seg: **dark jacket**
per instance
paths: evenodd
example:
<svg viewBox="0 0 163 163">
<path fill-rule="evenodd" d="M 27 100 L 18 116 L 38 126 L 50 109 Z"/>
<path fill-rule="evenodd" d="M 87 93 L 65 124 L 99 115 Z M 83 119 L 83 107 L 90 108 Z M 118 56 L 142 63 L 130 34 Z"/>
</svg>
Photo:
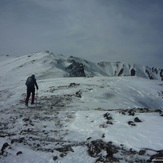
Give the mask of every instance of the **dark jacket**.
<svg viewBox="0 0 163 163">
<path fill-rule="evenodd" d="M 28 77 L 25 84 L 26 84 L 28 90 L 29 89 L 35 89 L 35 85 L 38 91 L 38 86 L 36 80 L 34 76 L 29 76 L 31 77 Z"/>
</svg>

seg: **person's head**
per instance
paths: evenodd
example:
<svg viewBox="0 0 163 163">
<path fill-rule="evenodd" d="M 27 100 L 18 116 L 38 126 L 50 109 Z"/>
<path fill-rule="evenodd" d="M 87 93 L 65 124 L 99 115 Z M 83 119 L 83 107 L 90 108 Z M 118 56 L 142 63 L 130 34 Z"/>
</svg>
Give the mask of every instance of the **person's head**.
<svg viewBox="0 0 163 163">
<path fill-rule="evenodd" d="M 33 78 L 35 78 L 35 75 L 33 74 L 30 76 Z"/>
</svg>

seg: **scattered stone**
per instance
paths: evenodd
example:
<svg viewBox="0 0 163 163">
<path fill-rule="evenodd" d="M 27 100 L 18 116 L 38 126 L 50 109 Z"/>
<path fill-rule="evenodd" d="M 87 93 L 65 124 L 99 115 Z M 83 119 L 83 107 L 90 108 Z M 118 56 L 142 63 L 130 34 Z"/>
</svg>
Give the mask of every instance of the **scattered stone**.
<svg viewBox="0 0 163 163">
<path fill-rule="evenodd" d="M 130 148 L 129 152 L 131 153 L 129 154 L 137 154 L 137 152 L 131 148 Z"/>
<path fill-rule="evenodd" d="M 7 142 L 5 143 L 4 143 L 1 149 L 1 154 L 3 155 L 5 150 L 9 145 Z"/>
<path fill-rule="evenodd" d="M 146 150 L 140 150 L 138 154 L 140 155 L 144 155 L 146 152 Z"/>
<path fill-rule="evenodd" d="M 61 153 L 60 156 L 62 158 L 67 155 L 63 153 Z"/>
<path fill-rule="evenodd" d="M 29 118 L 28 118 L 21 119 L 25 122 L 30 121 L 30 119 Z"/>
<path fill-rule="evenodd" d="M 72 146 L 65 146 L 67 147 L 59 148 L 56 149 L 57 151 L 65 153 L 70 151 L 73 152 L 75 151 L 70 147 Z"/>
<path fill-rule="evenodd" d="M 157 159 L 157 163 L 158 162 L 162 163 L 163 153 L 163 151 L 158 151 L 156 154 L 152 155 L 148 161 L 151 162 L 155 160 L 156 161 Z M 159 159 L 160 158 L 162 159 Z M 159 160 L 160 160 L 161 161 L 159 161 Z"/>
<path fill-rule="evenodd" d="M 130 116 L 134 116 L 135 114 L 134 110 L 132 109 L 131 109 L 128 111 L 129 115 Z"/>
<path fill-rule="evenodd" d="M 76 93 L 76 97 L 81 98 L 82 97 L 81 94 L 83 94 L 79 91 L 77 92 Z"/>
<path fill-rule="evenodd" d="M 92 157 L 96 157 L 100 152 L 106 148 L 106 144 L 100 139 L 92 141 L 91 142 L 87 144 L 88 150 L 88 154 Z"/>
<path fill-rule="evenodd" d="M 142 108 L 138 108 L 139 112 L 142 113 L 144 112 L 144 109 Z"/>
<path fill-rule="evenodd" d="M 21 154 L 24 154 L 22 153 L 24 152 L 20 151 L 16 153 L 17 156 Z"/>
<path fill-rule="evenodd" d="M 128 123 L 130 126 L 133 122 L 134 121 L 128 121 Z"/>
<path fill-rule="evenodd" d="M 122 115 L 126 115 L 125 111 L 122 111 L 121 113 Z"/>
<path fill-rule="evenodd" d="M 136 124 L 132 121 L 128 121 L 128 124 L 132 126 L 136 126 Z"/>
<path fill-rule="evenodd" d="M 137 116 L 134 120 L 134 122 L 138 122 L 136 123 L 142 122 Z"/>
<path fill-rule="evenodd" d="M 104 118 L 108 120 L 112 120 L 113 119 L 110 114 L 111 113 L 105 113 L 103 116 Z"/>
<path fill-rule="evenodd" d="M 103 133 L 102 138 L 105 138 L 105 134 L 104 135 Z"/>
<path fill-rule="evenodd" d="M 91 138 L 92 137 L 88 137 L 87 140 L 90 140 Z"/>
<path fill-rule="evenodd" d="M 97 163 L 102 162 L 111 162 L 111 161 L 115 162 L 117 161 L 118 163 L 119 159 L 114 157 L 114 154 L 117 153 L 118 153 L 118 149 L 116 148 L 119 148 L 115 146 L 111 143 L 113 142 L 106 143 L 104 142 L 100 139 L 92 141 L 91 142 L 87 144 L 88 150 L 88 154 L 92 157 L 98 157 L 95 162 Z M 104 156 L 105 155 L 102 155 L 103 151 L 104 151 L 108 154 Z"/>
<path fill-rule="evenodd" d="M 40 144 L 35 145 L 38 147 L 40 147 Z"/>
<path fill-rule="evenodd" d="M 105 128 L 109 127 L 105 124 L 102 124 L 98 126 L 101 128 Z"/>
<path fill-rule="evenodd" d="M 25 138 L 21 137 L 23 138 L 13 139 L 11 140 L 11 144 L 16 143 L 14 142 L 20 143 L 24 142 Z"/>
<path fill-rule="evenodd" d="M 70 83 L 68 87 L 75 87 L 80 85 L 81 84 L 71 83 Z"/>
<path fill-rule="evenodd" d="M 158 112 L 160 115 L 162 112 L 162 110 L 158 109 L 155 111 Z"/>
<path fill-rule="evenodd" d="M 113 122 L 108 120 L 106 123 L 106 124 L 110 124 L 113 125 Z"/>
<path fill-rule="evenodd" d="M 53 160 L 56 161 L 58 158 L 58 156 L 53 156 Z"/>
</svg>

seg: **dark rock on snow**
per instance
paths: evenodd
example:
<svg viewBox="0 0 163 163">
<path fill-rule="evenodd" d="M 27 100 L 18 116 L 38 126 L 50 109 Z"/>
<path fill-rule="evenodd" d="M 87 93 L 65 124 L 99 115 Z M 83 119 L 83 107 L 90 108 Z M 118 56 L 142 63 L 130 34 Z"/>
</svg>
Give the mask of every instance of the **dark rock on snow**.
<svg viewBox="0 0 163 163">
<path fill-rule="evenodd" d="M 136 123 L 142 122 L 137 116 L 134 120 L 134 122 L 138 122 Z"/>
</svg>

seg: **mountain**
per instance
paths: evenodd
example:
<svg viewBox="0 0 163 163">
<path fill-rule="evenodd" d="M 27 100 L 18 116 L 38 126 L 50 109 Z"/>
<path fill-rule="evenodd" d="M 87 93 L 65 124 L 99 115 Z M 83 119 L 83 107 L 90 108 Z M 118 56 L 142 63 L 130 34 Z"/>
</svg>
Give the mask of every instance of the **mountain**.
<svg viewBox="0 0 163 163">
<path fill-rule="evenodd" d="M 94 63 L 84 59 L 76 57 L 70 56 L 71 57 L 66 57 L 62 55 L 56 55 L 47 51 L 47 52 L 36 53 L 29 55 L 24 56 L 10 59 L 6 61 L 7 62 L 2 65 L 7 70 L 4 65 L 10 65 L 10 72 L 11 72 L 15 70 L 21 71 L 25 71 L 24 72 L 26 76 L 32 74 L 30 73 L 35 73 L 40 79 L 42 78 L 57 77 L 84 77 L 103 76 L 107 76 L 111 77 L 116 76 L 136 76 L 144 78 L 151 79 L 163 80 L 163 69 L 155 68 L 153 67 L 151 68 L 147 66 L 141 65 L 131 64 L 119 62 L 104 62 Z M 28 72 L 26 72 L 26 69 L 31 70 Z M 32 67 L 32 69 L 29 68 Z"/>
<path fill-rule="evenodd" d="M 163 120 L 163 84 L 159 77 L 160 69 L 153 70 L 145 66 L 120 63 L 111 63 L 107 62 L 95 63 L 76 57 L 67 57 L 47 52 L 42 52 L 19 57 L 4 56 L 0 60 L 0 162 L 5 163 L 40 162 L 45 163 L 49 162 L 74 163 L 117 162 L 123 163 L 134 162 L 151 162 L 163 156 L 162 150 L 163 146 L 162 126 Z M 26 90 L 25 82 L 28 76 L 35 73 L 39 88 L 35 97 L 35 105 L 29 104 L 28 108 L 25 107 Z M 149 80 L 147 70 L 152 78 L 157 80 Z"/>
</svg>

